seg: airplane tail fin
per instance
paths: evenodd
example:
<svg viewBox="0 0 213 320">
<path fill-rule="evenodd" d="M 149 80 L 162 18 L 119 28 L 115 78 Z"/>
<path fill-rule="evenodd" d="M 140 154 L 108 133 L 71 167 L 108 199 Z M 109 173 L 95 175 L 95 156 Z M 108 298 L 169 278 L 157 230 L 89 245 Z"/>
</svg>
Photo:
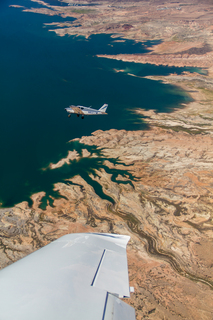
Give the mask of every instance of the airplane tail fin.
<svg viewBox="0 0 213 320">
<path fill-rule="evenodd" d="M 106 112 L 108 105 L 109 104 L 104 104 L 99 110 L 99 111 L 104 112 Z"/>
</svg>

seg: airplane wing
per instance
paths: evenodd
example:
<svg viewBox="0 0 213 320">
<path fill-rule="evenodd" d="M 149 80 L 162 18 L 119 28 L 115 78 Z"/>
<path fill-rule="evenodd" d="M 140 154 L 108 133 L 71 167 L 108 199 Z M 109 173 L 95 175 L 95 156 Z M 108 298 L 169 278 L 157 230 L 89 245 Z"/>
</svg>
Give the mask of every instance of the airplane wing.
<svg viewBox="0 0 213 320">
<path fill-rule="evenodd" d="M 70 106 L 71 110 L 72 108 L 74 112 L 78 114 L 84 115 L 84 113 L 79 107 L 75 106 Z"/>
<path fill-rule="evenodd" d="M 127 236 L 111 234 L 81 233 L 83 234 L 68 234 L 9 266 L 0 271 L 0 320 L 7 320 L 100 320 L 135 320 L 135 310 L 131 307 L 119 299 L 119 297 L 130 297 L 126 251 L 126 247 L 129 237 Z"/>
</svg>

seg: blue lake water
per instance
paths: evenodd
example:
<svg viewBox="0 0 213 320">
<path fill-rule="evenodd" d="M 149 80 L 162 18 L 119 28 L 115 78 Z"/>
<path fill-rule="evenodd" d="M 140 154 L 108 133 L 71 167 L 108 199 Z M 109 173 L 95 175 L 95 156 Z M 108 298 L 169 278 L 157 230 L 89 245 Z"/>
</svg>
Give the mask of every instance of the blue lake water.
<svg viewBox="0 0 213 320">
<path fill-rule="evenodd" d="M 59 37 L 53 32 L 49 32 L 44 23 L 61 21 L 62 17 L 22 12 L 22 9 L 8 7 L 12 4 L 22 5 L 26 7 L 38 6 L 28 0 L 1 0 L 0 5 L 0 146 L 1 153 L 0 160 L 0 201 L 2 206 L 11 206 L 23 200 L 29 200 L 30 195 L 35 192 L 44 191 L 57 197 L 52 191 L 53 184 L 80 173 L 88 182 L 92 182 L 88 174 L 103 165 L 101 154 L 98 160 L 85 159 L 57 170 L 42 171 L 41 168 L 47 167 L 50 162 L 56 162 L 62 157 L 66 156 L 69 149 L 78 148 L 80 152 L 83 146 L 76 144 L 68 144 L 68 140 L 85 135 L 89 135 L 94 131 L 100 129 L 105 130 L 113 128 L 131 130 L 147 128 L 143 120 L 133 113 L 134 108 L 154 109 L 160 112 L 169 112 L 182 103 L 191 100 L 186 94 L 174 86 L 166 85 L 159 82 L 141 78 L 147 75 L 165 75 L 175 72 L 179 74 L 184 71 L 194 69 L 135 64 L 95 57 L 96 54 L 143 53 L 148 51 L 150 46 L 154 45 L 158 42 L 136 43 L 130 40 L 123 42 L 117 42 L 108 35 L 94 35 L 87 39 L 72 36 Z M 99 108 L 105 103 L 109 103 L 108 116 L 87 117 L 83 120 L 73 116 L 69 119 L 63 109 L 71 104 L 79 104 Z M 101 193 L 100 186 L 93 184 L 97 192 Z M 133 78 L 129 73 L 139 76 Z M 118 73 L 114 70 L 125 70 Z"/>
</svg>

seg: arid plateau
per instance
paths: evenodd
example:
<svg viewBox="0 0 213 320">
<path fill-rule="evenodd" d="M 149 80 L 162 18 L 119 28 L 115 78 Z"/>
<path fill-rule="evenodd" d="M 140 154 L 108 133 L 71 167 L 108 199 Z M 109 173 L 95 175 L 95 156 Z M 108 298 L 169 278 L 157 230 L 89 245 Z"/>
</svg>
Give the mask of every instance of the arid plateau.
<svg viewBox="0 0 213 320">
<path fill-rule="evenodd" d="M 127 234 L 131 236 L 128 251 L 130 285 L 135 287 L 135 292 L 128 301 L 136 310 L 137 320 L 144 319 L 213 319 L 213 131 L 213 3 L 209 1 L 131 1 L 99 1 L 93 6 L 89 6 L 90 2 L 66 0 L 71 6 L 52 6 L 42 1 L 34 1 L 45 4 L 45 8 L 22 10 L 77 18 L 72 22 L 61 23 L 53 30 L 58 36 L 71 35 L 81 35 L 88 37 L 92 34 L 107 33 L 127 39 L 133 39 L 137 41 L 154 40 L 162 40 L 160 44 L 153 46 L 147 54 L 126 54 L 101 56 L 106 58 L 150 64 L 200 68 L 203 72 L 172 74 L 165 76 L 150 76 L 149 79 L 175 85 L 186 91 L 192 101 L 168 113 L 156 113 L 155 110 L 135 109 L 135 113 L 148 124 L 149 129 L 138 131 L 112 130 L 106 131 L 99 130 L 90 135 L 74 139 L 86 147 L 81 155 L 76 151 L 70 152 L 66 158 L 55 164 L 50 164 L 51 171 L 84 157 L 96 157 L 87 150 L 87 146 L 95 146 L 103 159 L 106 167 L 127 172 L 126 176 L 118 176 L 117 180 L 103 168 L 90 177 L 100 184 L 104 193 L 113 200 L 108 201 L 98 196 L 93 188 L 79 175 L 65 182 L 55 184 L 55 188 L 63 198 L 54 199 L 54 206 L 48 205 L 44 211 L 39 207 L 44 191 L 32 196 L 33 204 L 31 208 L 26 201 L 11 208 L 0 209 L 0 267 L 2 268 L 12 263 L 65 234 L 76 232 L 101 232 Z M 82 3 L 89 5 L 83 7 L 71 5 Z"/>
</svg>

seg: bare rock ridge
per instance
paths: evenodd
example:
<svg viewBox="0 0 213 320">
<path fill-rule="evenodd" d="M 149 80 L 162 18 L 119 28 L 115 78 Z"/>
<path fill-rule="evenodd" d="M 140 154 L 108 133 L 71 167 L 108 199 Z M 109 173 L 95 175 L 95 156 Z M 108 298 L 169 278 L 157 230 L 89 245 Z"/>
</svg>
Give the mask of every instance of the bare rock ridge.
<svg viewBox="0 0 213 320">
<path fill-rule="evenodd" d="M 84 146 L 81 155 L 75 150 L 69 152 L 68 156 L 55 164 L 50 164 L 48 170 L 54 170 L 73 161 L 98 156 L 88 151 L 87 146 L 94 146 L 105 165 L 89 178 L 99 184 L 103 193 L 108 196 L 108 200 L 102 198 L 86 180 L 79 176 L 69 179 L 64 183 L 55 183 L 55 190 L 61 194 L 62 198 L 54 199 L 53 206 L 48 205 L 44 211 L 40 206 L 44 192 L 32 195 L 33 207 L 29 207 L 27 202 L 23 202 L 10 209 L 0 209 L 0 267 L 2 268 L 65 234 L 73 232 L 106 232 L 127 234 L 131 236 L 128 252 L 130 283 L 136 289 L 129 302 L 136 308 L 137 319 L 213 319 L 213 226 L 213 77 L 212 56 L 213 34 L 213 4 L 209 1 L 183 1 L 179 2 L 143 1 L 99 1 L 97 5 L 80 7 L 88 2 L 66 0 L 70 5 L 66 7 L 52 6 L 42 1 L 36 1 L 45 5 L 43 9 L 21 9 L 40 13 L 75 17 L 76 21 L 57 24 L 60 28 L 53 29 L 58 35 L 73 34 L 88 36 L 95 33 L 108 33 L 139 41 L 161 39 L 161 44 L 152 47 L 149 53 L 141 55 L 121 55 L 104 57 L 138 62 L 180 66 L 205 67 L 203 74 L 185 72 L 180 75 L 158 76 L 148 77 L 154 81 L 161 81 L 179 86 L 191 95 L 193 101 L 170 113 L 157 113 L 153 110 L 134 110 L 143 117 L 150 127 L 147 131 L 128 131 L 122 130 L 96 131 L 91 136 L 75 139 Z M 118 173 L 114 175 L 108 169 Z"/>
</svg>

